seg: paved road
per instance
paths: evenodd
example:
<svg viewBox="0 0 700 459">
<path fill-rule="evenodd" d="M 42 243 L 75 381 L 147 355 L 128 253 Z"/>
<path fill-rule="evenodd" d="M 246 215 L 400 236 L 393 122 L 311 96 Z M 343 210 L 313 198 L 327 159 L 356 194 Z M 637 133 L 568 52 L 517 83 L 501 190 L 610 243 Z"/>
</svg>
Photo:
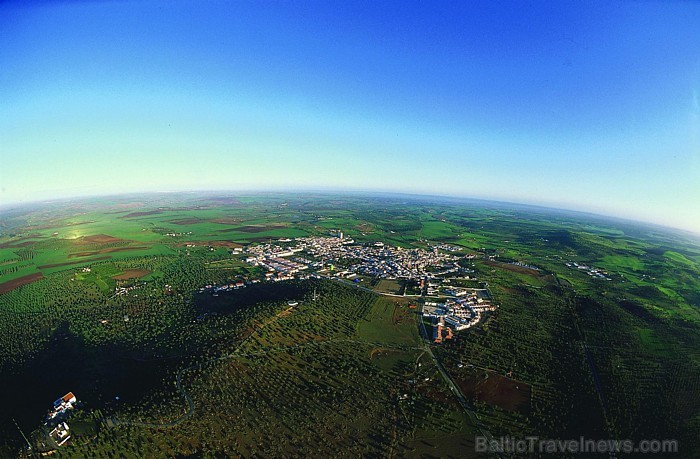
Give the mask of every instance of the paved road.
<svg viewBox="0 0 700 459">
<path fill-rule="evenodd" d="M 420 323 L 424 340 L 424 350 L 430 355 L 443 378 L 454 395 L 472 422 L 477 428 L 482 436 L 486 438 L 490 444 L 494 441 L 493 436 L 487 428 L 479 419 L 474 411 L 470 407 L 466 398 L 439 360 L 434 354 L 429 344 L 430 336 L 427 332 L 425 325 L 422 319 L 422 304 L 418 310 Z M 493 449 L 491 452 L 499 457 L 503 456 Z"/>
</svg>

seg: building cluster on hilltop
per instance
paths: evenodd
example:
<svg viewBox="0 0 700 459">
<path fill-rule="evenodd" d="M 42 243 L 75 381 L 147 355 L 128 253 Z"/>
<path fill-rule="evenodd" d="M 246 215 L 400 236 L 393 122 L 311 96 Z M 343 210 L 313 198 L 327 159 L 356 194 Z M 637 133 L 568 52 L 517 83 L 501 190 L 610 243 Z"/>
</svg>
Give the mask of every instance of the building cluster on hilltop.
<svg viewBox="0 0 700 459">
<path fill-rule="evenodd" d="M 380 242 L 361 244 L 343 237 L 341 232 L 337 237 L 307 237 L 292 239 L 285 238 L 274 242 L 259 244 L 248 248 L 246 262 L 267 269 L 266 278 L 270 280 L 282 280 L 294 278 L 306 278 L 332 272 L 334 276 L 350 278 L 360 275 L 388 279 L 404 279 L 418 281 L 420 290 L 430 296 L 447 297 L 443 302 L 426 302 L 423 310 L 424 316 L 433 319 L 435 341 L 441 343 L 444 335 L 450 340 L 453 331 L 468 329 L 480 321 L 484 312 L 496 310 L 497 306 L 491 303 L 487 290 L 442 285 L 446 275 L 474 271 L 461 267 L 458 262 L 463 258 L 454 254 L 457 248 L 446 244 L 431 246 L 429 250 L 418 248 L 405 248 L 388 246 Z M 465 257 L 471 260 L 473 255 Z"/>
<path fill-rule="evenodd" d="M 351 239 L 344 239 L 341 232 L 339 237 L 306 237 L 283 241 L 284 246 L 279 245 L 280 242 L 260 244 L 249 248 L 247 262 L 257 266 L 261 266 L 286 276 L 293 276 L 301 271 L 311 269 L 319 271 L 325 268 L 333 269 L 335 265 L 342 262 L 348 264 L 344 268 L 344 273 L 350 276 L 360 274 L 381 278 L 394 278 L 419 279 L 428 276 L 439 276 L 457 272 L 461 269 L 458 263 L 460 258 L 455 255 L 442 253 L 437 246 L 431 250 L 417 248 L 407 249 L 399 247 L 386 246 L 382 243 L 359 244 Z M 283 257 L 291 257 L 304 252 L 305 257 L 299 256 L 289 259 Z"/>
<path fill-rule="evenodd" d="M 445 293 L 456 296 L 447 299 L 443 302 L 426 302 L 423 311 L 424 317 L 432 318 L 434 327 L 434 338 L 438 342 L 442 340 L 441 330 L 446 327 L 459 331 L 469 328 L 477 324 L 481 319 L 483 313 L 497 310 L 497 305 L 491 303 L 487 290 L 483 289 L 458 289 L 450 288 L 445 290 Z"/>
</svg>

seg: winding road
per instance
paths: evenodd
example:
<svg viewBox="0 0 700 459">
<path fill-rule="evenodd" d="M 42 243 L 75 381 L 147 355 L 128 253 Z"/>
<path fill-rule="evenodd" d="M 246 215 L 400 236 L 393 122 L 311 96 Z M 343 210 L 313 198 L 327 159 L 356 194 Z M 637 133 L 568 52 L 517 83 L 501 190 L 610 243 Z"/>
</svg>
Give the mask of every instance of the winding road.
<svg viewBox="0 0 700 459">
<path fill-rule="evenodd" d="M 422 304 L 418 310 L 420 324 L 424 341 L 424 350 L 430 355 L 444 380 L 459 403 L 472 422 L 477 428 L 482 436 L 486 438 L 489 445 L 493 444 L 494 439 L 491 433 L 478 417 L 469 405 L 466 398 L 451 377 L 442 364 L 432 351 L 429 344 L 429 336 L 425 327 L 425 324 L 422 319 Z M 498 451 L 490 447 L 490 452 L 500 457 L 503 457 Z"/>
</svg>

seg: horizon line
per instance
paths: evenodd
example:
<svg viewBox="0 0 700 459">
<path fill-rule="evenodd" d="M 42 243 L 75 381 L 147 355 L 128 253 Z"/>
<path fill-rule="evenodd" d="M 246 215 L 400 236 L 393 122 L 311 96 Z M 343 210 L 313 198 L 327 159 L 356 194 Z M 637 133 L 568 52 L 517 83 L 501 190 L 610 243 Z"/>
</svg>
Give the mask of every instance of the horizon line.
<svg viewBox="0 0 700 459">
<path fill-rule="evenodd" d="M 679 227 L 665 225 L 657 222 L 613 215 L 595 211 L 572 208 L 565 205 L 547 204 L 541 203 L 466 195 L 423 193 L 415 193 L 404 191 L 375 189 L 321 188 L 315 187 L 291 189 L 283 187 L 277 188 L 269 187 L 267 188 L 231 188 L 154 190 L 111 192 L 90 194 L 74 194 L 53 198 L 44 198 L 10 201 L 0 204 L 0 212 L 16 209 L 25 206 L 101 198 L 136 196 L 140 195 L 187 194 L 211 194 L 220 193 L 243 194 L 251 193 L 256 194 L 293 194 L 302 195 L 308 193 L 348 195 L 389 195 L 420 198 L 427 198 L 452 199 L 466 201 L 473 201 L 511 206 L 520 206 L 549 211 L 569 212 L 587 216 L 613 220 L 617 223 L 640 225 L 662 230 L 680 232 L 700 239 L 700 231 Z"/>
</svg>

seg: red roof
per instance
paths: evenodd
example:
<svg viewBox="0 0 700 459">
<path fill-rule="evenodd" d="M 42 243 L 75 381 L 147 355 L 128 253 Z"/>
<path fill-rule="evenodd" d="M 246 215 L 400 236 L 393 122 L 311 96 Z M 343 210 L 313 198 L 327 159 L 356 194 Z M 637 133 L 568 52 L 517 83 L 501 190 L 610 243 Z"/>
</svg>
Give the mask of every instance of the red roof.
<svg viewBox="0 0 700 459">
<path fill-rule="evenodd" d="M 74 394 L 71 392 L 68 393 L 62 397 L 62 399 L 64 402 L 68 402 L 73 398 L 75 398 Z"/>
</svg>

